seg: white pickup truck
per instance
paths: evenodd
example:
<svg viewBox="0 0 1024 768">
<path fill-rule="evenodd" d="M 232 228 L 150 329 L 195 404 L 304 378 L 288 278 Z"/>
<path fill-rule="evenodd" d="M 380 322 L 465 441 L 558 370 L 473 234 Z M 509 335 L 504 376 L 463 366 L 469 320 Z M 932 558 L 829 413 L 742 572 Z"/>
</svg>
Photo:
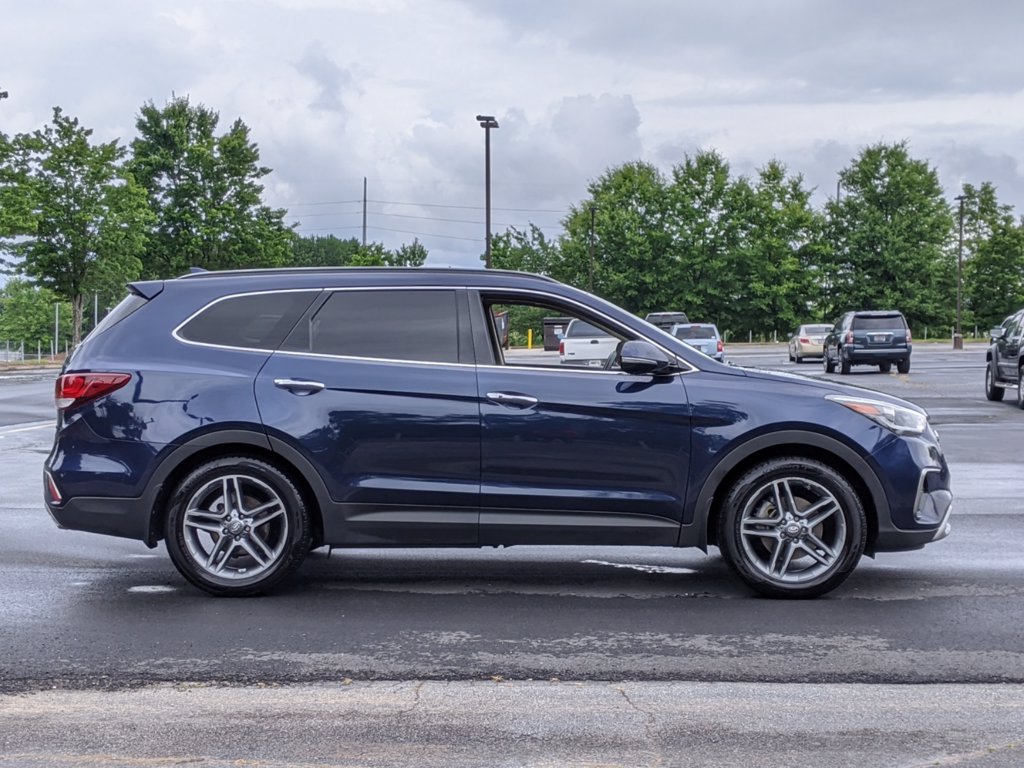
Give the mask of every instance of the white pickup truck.
<svg viewBox="0 0 1024 768">
<path fill-rule="evenodd" d="M 602 367 L 616 349 L 620 339 L 583 320 L 573 319 L 568 325 L 559 343 L 560 364 L 566 365 L 592 367 Z"/>
</svg>

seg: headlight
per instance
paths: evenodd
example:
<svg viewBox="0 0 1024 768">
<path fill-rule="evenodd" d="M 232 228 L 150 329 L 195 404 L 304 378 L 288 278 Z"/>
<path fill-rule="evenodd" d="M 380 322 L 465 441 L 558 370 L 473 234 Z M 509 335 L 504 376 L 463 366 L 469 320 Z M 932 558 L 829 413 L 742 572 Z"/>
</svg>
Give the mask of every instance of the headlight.
<svg viewBox="0 0 1024 768">
<path fill-rule="evenodd" d="M 864 398 L 841 395 L 827 395 L 826 399 L 830 400 L 850 409 L 874 421 L 880 425 L 900 435 L 921 435 L 927 427 L 927 416 L 920 411 L 892 404 L 887 402 Z"/>
</svg>

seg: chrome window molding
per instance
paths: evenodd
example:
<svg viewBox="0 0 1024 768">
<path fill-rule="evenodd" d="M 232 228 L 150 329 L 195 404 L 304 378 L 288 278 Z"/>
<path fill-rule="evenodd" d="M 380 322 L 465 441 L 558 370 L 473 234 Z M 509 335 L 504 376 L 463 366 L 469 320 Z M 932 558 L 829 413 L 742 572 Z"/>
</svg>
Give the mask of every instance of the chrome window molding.
<svg viewBox="0 0 1024 768">
<path fill-rule="evenodd" d="M 652 344 L 675 360 L 683 369 L 670 375 L 684 375 L 697 372 L 696 368 L 651 338 L 638 333 L 610 317 L 574 299 L 533 289 L 470 286 L 416 285 L 412 286 L 362 286 L 312 287 L 250 291 L 230 294 L 216 298 L 195 311 L 173 329 L 171 335 L 177 341 L 184 344 L 215 349 L 366 362 L 382 362 L 392 364 L 428 365 L 459 368 L 474 368 L 479 367 L 561 373 L 570 373 L 631 376 L 621 371 L 598 370 L 586 367 L 518 365 L 504 361 L 499 364 L 473 364 L 355 356 L 249 347 L 243 347 L 190 340 L 181 335 L 180 330 L 199 315 L 216 304 L 229 299 L 251 296 L 284 293 L 307 293 L 355 291 L 436 290 L 456 291 L 473 290 L 482 293 L 516 294 L 541 298 L 555 303 L 570 304 L 591 315 L 595 315 L 622 335 L 642 338 Z"/>
</svg>

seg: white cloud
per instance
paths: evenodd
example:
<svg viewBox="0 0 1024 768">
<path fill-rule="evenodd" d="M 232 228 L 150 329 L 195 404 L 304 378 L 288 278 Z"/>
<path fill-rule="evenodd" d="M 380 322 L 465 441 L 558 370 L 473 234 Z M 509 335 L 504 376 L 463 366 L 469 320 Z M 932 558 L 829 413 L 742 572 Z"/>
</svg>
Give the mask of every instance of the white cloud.
<svg viewBox="0 0 1024 768">
<path fill-rule="evenodd" d="M 699 148 L 715 148 L 744 174 L 776 156 L 818 188 L 819 199 L 833 193 L 835 174 L 863 145 L 908 139 L 912 153 L 936 166 L 952 197 L 960 181 L 997 182 L 1002 200 L 1024 210 L 1024 92 L 1024 58 L 1018 55 L 1024 5 L 997 2 L 981 9 L 950 0 L 840 4 L 810 0 L 703 2 L 644 0 L 626 3 L 430 0 L 152 0 L 53 1 L 43 4 L 15 3 L 5 10 L 5 44 L 0 50 L 0 86 L 11 93 L 0 105 L 0 131 L 30 131 L 46 123 L 55 104 L 96 130 L 97 138 L 131 140 L 139 107 L 148 99 L 162 105 L 174 92 L 219 111 L 223 125 L 241 116 L 274 173 L 265 180 L 268 202 L 287 207 L 307 232 L 361 235 L 360 199 L 363 176 L 369 180 L 370 238 L 394 247 L 418 235 L 437 263 L 475 264 L 483 242 L 483 132 L 473 119 L 478 112 L 497 116 L 502 127 L 492 133 L 492 192 L 496 227 L 537 222 L 554 234 L 562 212 L 585 197 L 587 184 L 612 165 L 643 158 L 666 168 Z"/>
</svg>

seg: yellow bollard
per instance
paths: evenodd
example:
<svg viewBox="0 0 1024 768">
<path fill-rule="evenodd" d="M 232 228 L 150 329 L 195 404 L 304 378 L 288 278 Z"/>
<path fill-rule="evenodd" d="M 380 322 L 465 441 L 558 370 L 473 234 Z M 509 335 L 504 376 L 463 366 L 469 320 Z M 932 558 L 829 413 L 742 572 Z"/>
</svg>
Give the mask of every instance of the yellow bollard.
<svg viewBox="0 0 1024 768">
<path fill-rule="evenodd" d="M 533 335 L 532 328 L 528 330 L 528 339 L 527 337 L 528 345 L 528 349 L 532 351 L 532 345 Z"/>
</svg>

